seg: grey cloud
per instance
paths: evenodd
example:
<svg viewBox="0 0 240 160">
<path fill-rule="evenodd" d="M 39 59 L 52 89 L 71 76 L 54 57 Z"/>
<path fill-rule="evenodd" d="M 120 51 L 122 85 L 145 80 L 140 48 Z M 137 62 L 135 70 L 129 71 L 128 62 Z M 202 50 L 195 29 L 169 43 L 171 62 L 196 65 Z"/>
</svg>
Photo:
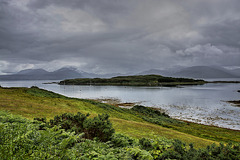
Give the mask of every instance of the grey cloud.
<svg viewBox="0 0 240 160">
<path fill-rule="evenodd" d="M 240 58 L 239 49 L 230 47 L 222 46 L 215 46 L 211 44 L 206 44 L 204 45 L 198 45 L 188 48 L 184 50 L 180 50 L 176 51 L 176 54 L 181 57 L 181 60 L 187 62 L 187 64 L 194 65 L 210 65 L 208 64 L 215 65 L 220 65 L 220 64 L 224 66 L 224 65 L 228 66 L 228 65 L 232 66 L 236 65 L 239 66 L 239 62 Z"/>
<path fill-rule="evenodd" d="M 61 0 L 40 0 L 42 1 L 37 0 L 33 0 L 28 3 L 28 7 L 35 9 L 41 9 L 49 6 L 50 5 L 54 5 L 76 9 L 87 9 L 92 8 L 95 10 L 92 12 L 100 12 L 103 14 L 110 13 L 112 14 L 120 12 L 124 12 L 128 5 L 129 7 L 129 5 L 131 1 L 133 2 L 133 0 L 125 1 L 119 0 L 112 1 L 106 0 L 79 0 L 81 1 L 75 0 L 67 0 L 69 1 Z"/>
<path fill-rule="evenodd" d="M 75 66 L 87 71 L 104 72 L 120 72 L 139 71 L 154 68 L 163 68 L 172 67 L 172 65 L 183 65 L 187 66 L 196 65 L 207 65 L 240 66 L 240 10 L 240 2 L 236 0 L 175 0 L 171 1 L 167 0 L 118 0 L 114 1 L 110 0 L 34 0 L 24 1 L 14 0 L 6 1 L 0 0 L 0 63 L 2 72 L 17 71 L 23 68 L 35 68 L 39 67 L 51 70 L 66 66 Z M 12 64 L 19 67 L 12 67 Z"/>
<path fill-rule="evenodd" d="M 47 7 L 51 5 L 54 5 L 62 7 L 67 7 L 73 9 L 79 9 L 84 10 L 89 13 L 100 18 L 108 23 L 114 23 L 111 21 L 115 21 L 115 19 L 120 17 L 124 15 L 127 16 L 129 12 L 131 7 L 130 6 L 134 5 L 135 0 L 127 0 L 129 1 L 121 0 L 114 1 L 104 0 L 99 0 L 101 1 L 95 0 L 79 0 L 81 1 L 75 0 L 67 0 L 69 1 L 63 0 L 40 0 L 42 1 L 36 0 L 32 0 L 28 5 L 30 8 L 35 9 L 42 9 Z"/>
<path fill-rule="evenodd" d="M 240 16 L 239 19 L 234 20 L 230 19 L 225 20 L 222 22 L 217 22 L 213 24 L 208 25 L 201 28 L 202 34 L 203 35 L 211 42 L 217 44 L 225 45 L 235 47 L 240 47 L 239 41 L 240 39 L 240 34 L 236 34 L 239 33 L 240 33 Z"/>
</svg>

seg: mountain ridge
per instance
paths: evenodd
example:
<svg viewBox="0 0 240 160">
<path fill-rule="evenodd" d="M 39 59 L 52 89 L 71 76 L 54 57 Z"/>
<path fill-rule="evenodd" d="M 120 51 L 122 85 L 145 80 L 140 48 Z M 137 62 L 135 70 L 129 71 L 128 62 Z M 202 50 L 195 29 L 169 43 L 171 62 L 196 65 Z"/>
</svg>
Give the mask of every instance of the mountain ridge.
<svg viewBox="0 0 240 160">
<path fill-rule="evenodd" d="M 83 76 L 78 72 L 74 69 L 70 68 L 63 68 L 56 70 L 52 72 L 49 72 L 43 69 L 28 69 L 20 71 L 15 74 L 7 75 L 0 75 L 0 80 L 59 80 L 69 78 L 83 78 Z"/>
<path fill-rule="evenodd" d="M 50 72 L 43 69 L 28 69 L 22 70 L 14 74 L 4 75 L 0 75 L 0 80 L 42 80 L 60 80 L 78 78 L 111 78 L 111 77 L 123 75 L 124 74 L 118 73 L 100 74 L 90 73 L 82 71 L 78 71 L 77 68 L 71 67 L 64 67 L 57 70 Z"/>
<path fill-rule="evenodd" d="M 231 70 L 220 67 L 210 66 L 194 66 L 190 67 L 186 67 L 181 69 L 178 69 L 178 71 L 169 70 L 159 69 L 152 69 L 138 73 L 137 75 L 143 75 L 152 74 L 168 76 L 174 77 L 178 77 L 195 78 L 240 78 L 240 74 L 240 70 L 236 69 L 237 70 Z M 238 72 L 239 74 L 237 74 Z"/>
<path fill-rule="evenodd" d="M 148 75 L 152 74 L 165 76 L 172 77 L 198 78 L 240 78 L 240 69 L 226 69 L 221 67 L 207 66 L 191 66 L 193 67 L 178 68 L 174 70 L 172 69 L 151 69 L 134 74 L 108 73 L 110 74 L 98 74 L 81 71 L 78 71 L 77 68 L 71 67 L 64 67 L 54 71 L 50 72 L 43 69 L 28 69 L 22 70 L 14 74 L 4 75 L 0 75 L 0 80 L 60 80 L 78 78 L 109 78 L 117 76 L 136 75 Z"/>
<path fill-rule="evenodd" d="M 174 76 L 178 77 L 179 76 L 183 77 L 198 78 L 236 78 L 239 76 L 235 75 L 228 70 L 223 68 L 218 67 L 204 66 L 193 66 L 191 67 L 185 68 L 181 70 L 178 72 L 174 73 Z"/>
</svg>

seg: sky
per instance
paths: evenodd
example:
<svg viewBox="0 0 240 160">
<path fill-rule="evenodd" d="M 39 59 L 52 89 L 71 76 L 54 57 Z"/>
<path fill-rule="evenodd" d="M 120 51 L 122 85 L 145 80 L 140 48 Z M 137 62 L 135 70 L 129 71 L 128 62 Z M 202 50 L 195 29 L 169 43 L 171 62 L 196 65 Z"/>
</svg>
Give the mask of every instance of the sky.
<svg viewBox="0 0 240 160">
<path fill-rule="evenodd" d="M 221 66 L 231 68 L 235 68 L 240 67 L 240 0 L 0 0 L 0 74 L 5 74 L 17 72 L 24 69 L 33 69 L 42 68 L 46 70 L 51 71 L 64 67 L 75 67 L 79 70 L 95 73 L 128 73 L 142 71 L 150 69 L 165 69 L 177 67 L 200 66 Z"/>
</svg>

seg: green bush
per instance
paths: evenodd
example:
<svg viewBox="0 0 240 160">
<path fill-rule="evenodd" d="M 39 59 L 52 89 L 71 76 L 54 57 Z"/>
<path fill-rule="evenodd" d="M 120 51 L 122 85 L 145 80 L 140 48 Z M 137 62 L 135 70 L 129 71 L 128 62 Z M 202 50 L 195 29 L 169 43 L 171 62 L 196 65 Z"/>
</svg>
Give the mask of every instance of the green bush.
<svg viewBox="0 0 240 160">
<path fill-rule="evenodd" d="M 146 107 L 139 105 L 137 105 L 132 108 L 131 109 L 132 113 L 138 116 L 144 120 L 148 122 L 160 125 L 164 127 L 170 128 L 174 127 L 171 125 L 177 126 L 181 126 L 186 123 L 185 122 L 179 121 L 172 118 L 170 118 L 170 116 L 163 112 L 161 112 L 157 110 L 152 108 Z"/>
<path fill-rule="evenodd" d="M 132 146 L 137 144 L 136 140 L 133 139 L 125 135 L 121 134 L 114 134 L 111 139 L 111 143 L 113 146 L 114 147 L 123 147 Z"/>
<path fill-rule="evenodd" d="M 109 115 L 105 114 L 101 114 L 103 115 L 97 115 L 99 116 L 92 118 L 94 119 L 86 119 L 83 123 L 83 127 L 85 135 L 85 138 L 90 139 L 94 139 L 92 138 L 96 137 L 101 141 L 105 142 L 111 139 L 111 137 L 115 131 L 112 126 L 111 122 L 109 120 Z"/>
<path fill-rule="evenodd" d="M 162 116 L 167 117 L 169 118 L 170 116 L 163 112 L 163 113 L 157 110 L 147 107 L 141 106 L 142 105 L 137 105 L 132 108 L 130 109 L 137 112 L 145 116 L 150 117 L 154 117 L 152 118 Z"/>
<path fill-rule="evenodd" d="M 152 155 L 148 152 L 145 150 L 143 150 L 138 147 L 135 147 L 131 148 L 127 148 L 127 150 L 130 154 L 131 155 L 131 159 L 138 160 L 152 160 L 154 159 Z"/>
<path fill-rule="evenodd" d="M 143 149 L 148 150 L 152 150 L 153 148 L 152 141 L 150 139 L 142 138 L 140 140 L 139 138 L 139 143 L 142 147 Z"/>
<path fill-rule="evenodd" d="M 85 120 L 86 120 L 89 115 L 89 114 L 86 115 L 79 112 L 75 115 L 71 113 L 65 113 L 61 115 L 57 116 L 56 115 L 52 121 L 51 119 L 49 123 L 50 127 L 56 126 L 54 125 L 60 126 L 61 129 L 65 129 L 67 131 L 71 132 L 75 132 L 76 134 L 83 133 L 84 131 L 84 129 L 83 124 Z"/>
<path fill-rule="evenodd" d="M 57 116 L 56 115 L 52 121 L 51 119 L 49 123 L 45 123 L 45 127 L 53 127 L 56 125 L 68 132 L 75 132 L 75 134 L 85 133 L 84 134 L 84 138 L 90 139 L 97 138 L 101 141 L 105 142 L 111 139 L 111 137 L 115 131 L 112 126 L 111 122 L 109 120 L 109 115 L 105 114 L 99 115 L 93 118 L 86 118 L 90 115 L 88 114 L 86 115 L 79 112 L 75 115 L 70 113 L 65 113 L 61 115 Z M 45 119 L 37 118 L 34 119 L 43 122 L 45 121 Z M 44 128 L 41 125 L 40 129 Z"/>
</svg>

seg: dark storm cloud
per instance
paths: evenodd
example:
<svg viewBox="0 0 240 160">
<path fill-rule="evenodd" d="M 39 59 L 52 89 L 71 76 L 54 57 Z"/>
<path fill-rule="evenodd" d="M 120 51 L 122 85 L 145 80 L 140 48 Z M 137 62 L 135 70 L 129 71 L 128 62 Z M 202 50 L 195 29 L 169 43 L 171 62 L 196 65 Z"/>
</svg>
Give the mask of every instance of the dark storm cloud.
<svg viewBox="0 0 240 160">
<path fill-rule="evenodd" d="M 235 47 L 239 48 L 238 47 L 240 46 L 239 42 L 240 38 L 240 34 L 236 34 L 239 33 L 240 33 L 240 21 L 238 18 L 237 20 L 231 19 L 225 19 L 227 20 L 223 20 L 220 24 L 219 22 L 217 23 L 202 27 L 202 35 L 211 42 L 216 43 L 214 44 L 219 44 Z"/>
<path fill-rule="evenodd" d="M 152 68 L 172 67 L 174 65 L 190 66 L 193 65 L 207 65 L 240 66 L 240 2 L 236 0 L 175 0 L 171 1 L 167 0 L 70 0 L 0 0 L 0 72 L 12 72 L 27 68 L 43 68 L 51 70 L 57 69 L 64 66 L 75 66 L 82 70 L 98 72 L 127 72 L 144 70 Z"/>
</svg>

